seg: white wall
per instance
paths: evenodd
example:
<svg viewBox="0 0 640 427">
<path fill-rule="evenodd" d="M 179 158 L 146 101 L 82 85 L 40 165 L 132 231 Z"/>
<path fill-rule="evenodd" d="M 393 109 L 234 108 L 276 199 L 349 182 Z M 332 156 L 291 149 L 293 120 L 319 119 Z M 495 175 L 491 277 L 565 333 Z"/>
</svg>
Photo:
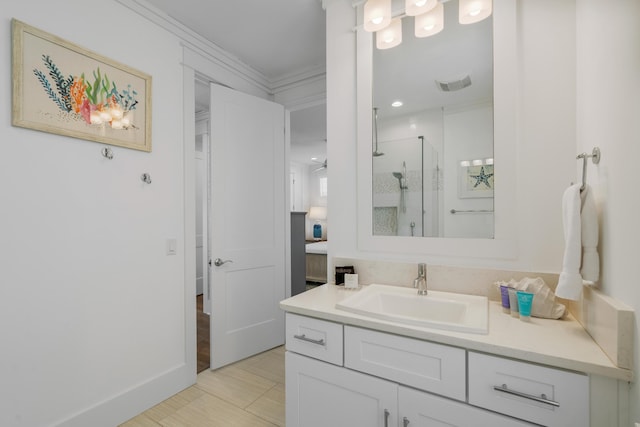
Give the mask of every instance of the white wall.
<svg viewBox="0 0 640 427">
<path fill-rule="evenodd" d="M 460 161 L 482 160 L 493 157 L 493 110 L 492 105 L 478 105 L 471 107 L 446 111 L 443 117 L 444 123 L 444 182 L 442 218 L 444 232 L 442 237 L 493 238 L 494 234 L 494 213 L 463 213 L 451 214 L 450 210 L 481 210 L 490 211 L 494 209 L 493 197 L 462 197 L 458 187 L 462 181 Z"/>
<path fill-rule="evenodd" d="M 637 221 L 640 208 L 636 159 L 640 158 L 640 146 L 637 141 L 640 130 L 640 29 L 637 21 L 640 14 L 640 3 L 635 0 L 616 0 L 608 2 L 586 0 L 577 2 L 577 142 L 578 152 L 590 152 L 595 145 L 601 148 L 602 159 L 599 165 L 588 164 L 588 183 L 593 187 L 599 208 L 601 237 L 600 249 L 601 259 L 601 287 L 605 293 L 625 302 L 635 310 L 634 364 L 636 371 L 640 366 L 638 344 L 640 340 L 640 288 L 638 284 L 638 243 L 640 239 L 640 226 Z M 632 384 L 630 398 L 631 422 L 640 422 L 640 388 L 637 380 Z"/>
<path fill-rule="evenodd" d="M 185 366 L 183 226 L 182 107 L 182 82 L 181 49 L 177 39 L 114 1 L 65 0 L 54 2 L 28 0 L 5 3 L 0 12 L 3 34 L 10 35 L 10 18 L 15 18 L 152 75 L 153 151 L 149 153 L 115 147 L 113 161 L 102 158 L 100 144 L 10 126 L 10 42 L 0 43 L 1 73 L 0 91 L 6 95 L 0 108 L 3 154 L 0 158 L 0 192 L 3 201 L 0 211 L 0 233 L 3 242 L 0 252 L 0 333 L 3 347 L 0 366 L 0 426 L 54 426 L 126 391 Z M 112 425 L 127 414 L 108 414 L 90 425 Z M 166 238 L 178 239 L 177 256 L 165 255 Z M 169 387 L 159 385 L 156 398 L 177 388 L 176 382 Z M 150 186 L 139 180 L 142 173 L 149 172 L 153 181 Z M 91 70 L 62 70 L 67 73 Z"/>
<path fill-rule="evenodd" d="M 598 145 L 602 151 L 602 160 L 599 166 L 588 164 L 588 181 L 594 187 L 600 208 L 602 287 L 603 291 L 640 311 L 640 292 L 637 285 L 637 243 L 640 239 L 640 228 L 637 224 L 638 200 L 636 159 L 640 157 L 639 135 L 640 63 L 640 28 L 637 24 L 640 6 L 636 0 L 609 1 L 517 1 L 518 49 L 517 85 L 512 88 L 518 99 L 515 148 L 516 156 L 515 175 L 497 185 L 516 185 L 518 202 L 510 213 L 517 218 L 518 255 L 510 261 L 488 259 L 481 261 L 452 257 L 443 261 L 452 265 L 483 265 L 487 267 L 526 271 L 560 272 L 564 246 L 560 204 L 562 195 L 569 183 L 579 181 L 581 163 L 575 156 Z M 329 220 L 330 229 L 339 231 L 329 247 L 329 257 L 393 259 L 394 254 L 370 253 L 357 245 L 354 192 L 356 184 L 351 168 L 356 161 L 354 133 L 356 120 L 355 99 L 355 51 L 352 32 L 355 14 L 348 0 L 327 0 L 329 133 L 328 148 L 334 166 L 329 172 L 332 184 L 330 190 L 330 204 L 334 209 Z M 634 383 L 631 389 L 631 421 L 640 422 L 640 400 L 638 386 Z M 635 344 L 635 365 L 639 367 L 638 346 L 640 328 L 636 323 Z M 429 262 L 429 257 L 412 254 L 405 257 L 408 262 L 423 260 Z M 496 153 L 496 163 L 500 163 L 500 153 Z"/>
</svg>

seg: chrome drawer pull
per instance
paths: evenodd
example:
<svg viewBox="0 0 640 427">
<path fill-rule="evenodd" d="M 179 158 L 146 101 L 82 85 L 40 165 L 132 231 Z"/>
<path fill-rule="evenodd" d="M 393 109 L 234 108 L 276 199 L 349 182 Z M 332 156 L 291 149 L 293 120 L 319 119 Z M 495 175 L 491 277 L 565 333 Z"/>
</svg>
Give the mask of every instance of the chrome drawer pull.
<svg viewBox="0 0 640 427">
<path fill-rule="evenodd" d="M 506 384 L 502 384 L 502 386 L 493 386 L 493 390 L 509 394 L 528 399 L 541 403 L 547 404 L 556 407 L 560 407 L 559 403 L 555 401 L 547 399 L 547 395 L 543 394 L 539 397 L 537 396 L 524 393 L 509 389 Z"/>
<path fill-rule="evenodd" d="M 322 339 L 317 340 L 306 337 L 305 334 L 301 334 L 303 335 L 294 335 L 294 338 L 304 341 L 323 346 L 325 345 L 325 341 L 326 340 Z"/>
</svg>

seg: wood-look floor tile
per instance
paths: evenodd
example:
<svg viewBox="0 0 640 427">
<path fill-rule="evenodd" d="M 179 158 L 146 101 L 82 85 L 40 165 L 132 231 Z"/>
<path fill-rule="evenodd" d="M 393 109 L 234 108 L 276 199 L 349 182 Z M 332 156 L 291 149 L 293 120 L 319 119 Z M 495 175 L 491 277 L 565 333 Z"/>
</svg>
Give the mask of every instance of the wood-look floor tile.
<svg viewBox="0 0 640 427">
<path fill-rule="evenodd" d="M 198 374 L 196 387 L 212 395 L 216 396 L 241 408 L 245 408 L 274 386 L 276 382 L 265 378 L 242 369 L 235 365 L 231 365 L 214 371 L 205 371 Z"/>
<path fill-rule="evenodd" d="M 244 360 L 236 363 L 235 366 L 257 375 L 271 380 L 278 383 L 284 383 L 285 377 L 284 350 L 279 350 L 285 347 L 278 347 L 278 348 L 268 351 Z"/>
<path fill-rule="evenodd" d="M 148 410 L 144 413 L 150 418 L 157 422 L 169 416 L 204 395 L 206 393 L 195 386 L 191 386 Z"/>
<path fill-rule="evenodd" d="M 230 403 L 211 395 L 206 394 L 176 412 L 172 415 L 160 421 L 160 425 L 164 427 L 227 427 L 231 426 L 236 427 L 274 427 L 275 425 L 241 409 Z"/>
<path fill-rule="evenodd" d="M 275 424 L 281 427 L 285 427 L 285 385 L 279 383 L 246 408 L 247 411 Z"/>
<path fill-rule="evenodd" d="M 147 413 L 143 413 L 133 418 L 125 423 L 120 425 L 120 427 L 160 427 L 162 426 L 145 414 Z"/>
</svg>

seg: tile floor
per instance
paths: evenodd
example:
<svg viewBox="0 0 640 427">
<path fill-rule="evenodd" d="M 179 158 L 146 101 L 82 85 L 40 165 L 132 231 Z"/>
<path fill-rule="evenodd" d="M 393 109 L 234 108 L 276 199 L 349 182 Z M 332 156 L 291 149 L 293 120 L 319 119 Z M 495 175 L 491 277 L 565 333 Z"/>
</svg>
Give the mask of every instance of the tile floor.
<svg viewBox="0 0 640 427">
<path fill-rule="evenodd" d="M 214 371 L 206 370 L 198 374 L 196 384 L 121 425 L 121 427 L 218 427 L 263 427 L 285 426 L 285 373 L 284 356 L 285 350 L 282 346 Z"/>
</svg>

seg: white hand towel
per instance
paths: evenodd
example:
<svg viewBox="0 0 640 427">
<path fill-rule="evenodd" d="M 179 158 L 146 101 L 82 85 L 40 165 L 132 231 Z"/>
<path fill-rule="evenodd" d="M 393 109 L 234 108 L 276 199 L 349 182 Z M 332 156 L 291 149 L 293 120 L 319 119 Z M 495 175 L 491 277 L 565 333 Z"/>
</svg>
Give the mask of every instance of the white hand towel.
<svg viewBox="0 0 640 427">
<path fill-rule="evenodd" d="M 555 292 L 558 297 L 574 300 L 579 300 L 582 290 L 582 277 L 579 272 L 581 261 L 582 250 L 581 233 L 581 220 L 580 216 L 581 206 L 580 184 L 575 184 L 565 190 L 562 201 L 563 219 L 565 246 L 562 271 L 560 275 L 557 287 Z"/>
<path fill-rule="evenodd" d="M 598 239 L 598 224 L 597 213 L 592 189 L 587 184 L 581 194 L 582 205 L 581 210 L 581 230 L 582 252 L 582 260 L 580 272 L 584 281 L 596 282 L 599 278 L 599 256 L 597 251 Z"/>
</svg>

